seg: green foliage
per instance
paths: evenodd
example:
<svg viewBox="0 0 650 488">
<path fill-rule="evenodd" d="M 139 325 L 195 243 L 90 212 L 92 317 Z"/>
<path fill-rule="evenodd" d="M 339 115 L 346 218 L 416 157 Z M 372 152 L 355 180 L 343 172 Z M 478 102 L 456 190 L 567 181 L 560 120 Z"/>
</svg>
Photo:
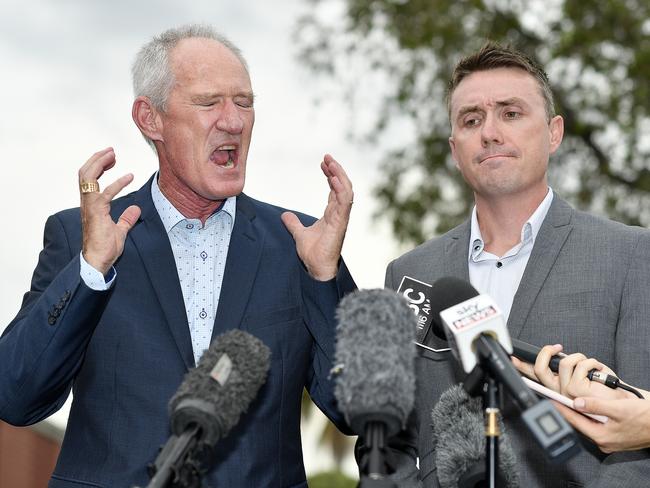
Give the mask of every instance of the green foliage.
<svg viewBox="0 0 650 488">
<path fill-rule="evenodd" d="M 557 112 L 565 118 L 565 141 L 550 162 L 550 186 L 579 207 L 632 224 L 650 226 L 650 0 L 338 0 L 311 0 L 308 12 L 300 20 L 295 31 L 300 58 L 315 71 L 327 75 L 339 83 L 353 110 L 360 95 L 383 87 L 373 123 L 362 135 L 368 143 L 400 139 L 401 147 L 389 147 L 381 162 L 382 178 L 375 191 L 381 207 L 378 214 L 391 221 L 395 236 L 403 242 L 418 243 L 455 225 L 468 216 L 473 197 L 452 162 L 447 140 L 449 133 L 445 96 L 449 75 L 459 58 L 479 48 L 487 38 L 510 44 L 536 59 L 546 68 L 554 90 Z M 334 3 L 343 8 L 337 16 L 332 15 Z"/>
<path fill-rule="evenodd" d="M 357 483 L 358 482 L 346 476 L 340 472 L 324 472 L 313 476 L 308 479 L 308 484 L 309 488 L 355 488 Z"/>
</svg>

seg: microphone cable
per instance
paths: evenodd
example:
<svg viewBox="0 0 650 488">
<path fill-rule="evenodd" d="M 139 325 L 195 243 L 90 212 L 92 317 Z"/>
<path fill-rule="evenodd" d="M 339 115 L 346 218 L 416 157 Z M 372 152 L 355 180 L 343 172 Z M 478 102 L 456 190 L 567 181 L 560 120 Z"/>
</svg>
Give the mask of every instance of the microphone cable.
<svg viewBox="0 0 650 488">
<path fill-rule="evenodd" d="M 646 399 L 638 390 L 631 386 L 626 384 L 614 375 L 607 374 L 600 371 L 595 370 L 591 370 L 587 376 L 590 381 L 595 381 L 608 387 L 613 389 L 620 388 L 629 392 L 641 399 Z"/>
</svg>

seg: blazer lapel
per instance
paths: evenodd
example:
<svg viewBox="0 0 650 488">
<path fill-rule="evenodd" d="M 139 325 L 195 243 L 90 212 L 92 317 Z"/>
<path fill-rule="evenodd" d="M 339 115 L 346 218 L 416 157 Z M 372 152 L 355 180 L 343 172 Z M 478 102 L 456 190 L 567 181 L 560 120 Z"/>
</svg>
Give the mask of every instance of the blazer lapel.
<svg viewBox="0 0 650 488">
<path fill-rule="evenodd" d="M 142 211 L 139 221 L 129 233 L 129 237 L 133 242 L 139 254 L 157 296 L 160 305 L 167 320 L 167 324 L 185 364 L 188 369 L 195 367 L 189 328 L 185 307 L 174 258 L 170 243 L 161 220 L 156 210 L 151 197 L 151 180 L 135 194 L 136 203 Z"/>
<path fill-rule="evenodd" d="M 539 231 L 532 251 L 517 291 L 514 298 L 508 322 L 508 327 L 513 337 L 519 337 L 533 305 L 572 228 L 571 219 L 573 209 L 565 201 L 554 195 L 552 204 L 544 221 Z"/>
<path fill-rule="evenodd" d="M 237 205 L 235 223 L 231 237 L 223 279 L 219 302 L 212 334 L 212 340 L 217 335 L 227 330 L 240 327 L 257 272 L 262 252 L 265 234 L 258 220 L 256 223 L 256 215 L 252 200 L 244 194 L 240 194 L 237 198 Z"/>
<path fill-rule="evenodd" d="M 469 281 L 468 255 L 469 249 L 470 227 L 470 222 L 469 220 L 450 231 L 448 240 L 445 244 L 445 259 L 442 265 L 443 273 L 441 274 L 435 270 L 433 272 L 442 277 L 449 276 L 460 278 Z"/>
</svg>

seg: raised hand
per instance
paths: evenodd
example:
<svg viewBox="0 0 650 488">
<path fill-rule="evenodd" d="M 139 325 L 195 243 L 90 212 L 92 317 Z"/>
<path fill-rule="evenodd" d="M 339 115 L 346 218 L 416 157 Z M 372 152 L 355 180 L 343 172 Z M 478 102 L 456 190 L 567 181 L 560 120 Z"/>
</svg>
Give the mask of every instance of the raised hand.
<svg viewBox="0 0 650 488">
<path fill-rule="evenodd" d="M 320 167 L 327 178 L 330 189 L 327 206 L 323 215 L 319 220 L 309 227 L 303 226 L 296 215 L 290 212 L 283 213 L 281 217 L 284 224 L 292 235 L 295 241 L 298 254 L 309 273 L 315 280 L 326 281 L 335 277 L 337 273 L 340 255 L 349 219 L 354 196 L 351 182 L 340 164 L 335 161 L 331 155 L 326 154 Z"/>
<path fill-rule="evenodd" d="M 140 215 L 141 209 L 134 205 L 125 209 L 116 223 L 112 219 L 110 215 L 110 203 L 117 194 L 133 180 L 133 175 L 129 174 L 122 176 L 100 192 L 98 181 L 104 172 L 112 168 L 116 162 L 115 153 L 110 147 L 94 154 L 79 170 L 80 204 L 83 236 L 82 251 L 85 260 L 92 266 L 103 274 L 107 273 L 110 268 L 123 252 L 125 239 L 128 232 L 133 226 Z"/>
</svg>

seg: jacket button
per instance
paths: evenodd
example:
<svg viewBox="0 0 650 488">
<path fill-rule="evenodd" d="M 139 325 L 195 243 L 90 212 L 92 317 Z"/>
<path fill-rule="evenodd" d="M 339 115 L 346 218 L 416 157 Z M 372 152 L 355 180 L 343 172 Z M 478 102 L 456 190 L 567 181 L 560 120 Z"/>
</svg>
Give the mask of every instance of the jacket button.
<svg viewBox="0 0 650 488">
<path fill-rule="evenodd" d="M 48 318 L 48 324 L 52 326 L 56 323 L 56 317 L 55 317 L 51 315 Z"/>
</svg>

